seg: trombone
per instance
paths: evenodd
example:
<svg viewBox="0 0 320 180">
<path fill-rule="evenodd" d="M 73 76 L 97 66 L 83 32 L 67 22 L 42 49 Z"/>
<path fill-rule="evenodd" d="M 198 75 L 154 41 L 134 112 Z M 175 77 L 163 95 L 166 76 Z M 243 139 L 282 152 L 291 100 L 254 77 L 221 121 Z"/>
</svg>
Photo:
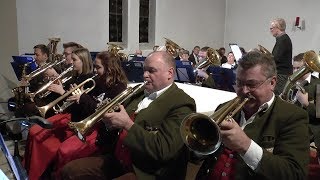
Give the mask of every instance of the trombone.
<svg viewBox="0 0 320 180">
<path fill-rule="evenodd" d="M 34 102 L 34 99 L 36 95 L 48 89 L 49 86 L 57 81 L 63 77 L 67 75 L 66 74 L 72 71 L 73 69 L 73 65 L 71 66 L 60 74 L 60 75 L 53 80 L 50 80 L 47 84 L 43 85 L 40 89 L 33 93 L 28 93 L 29 96 L 32 102 Z M 48 91 L 38 97 L 43 98 L 47 96 L 52 92 L 50 91 Z M 62 80 L 62 83 L 64 83 L 70 79 L 71 79 L 71 77 L 67 77 Z"/>
<path fill-rule="evenodd" d="M 43 118 L 44 117 L 45 117 L 46 112 L 53 107 L 53 108 L 56 113 L 60 113 L 64 111 L 64 110 L 75 102 L 76 101 L 64 101 L 62 105 L 61 106 L 57 105 L 60 102 L 63 100 L 75 91 L 79 89 L 85 85 L 86 83 L 91 82 L 93 83 L 92 87 L 86 89 L 81 93 L 87 93 L 94 89 L 96 83 L 95 82 L 93 78 L 95 77 L 93 77 L 87 79 L 75 87 L 68 91 L 64 94 L 58 98 L 46 105 L 45 106 L 37 107 L 39 112 Z M 55 107 L 56 105 L 59 107 Z"/>
</svg>

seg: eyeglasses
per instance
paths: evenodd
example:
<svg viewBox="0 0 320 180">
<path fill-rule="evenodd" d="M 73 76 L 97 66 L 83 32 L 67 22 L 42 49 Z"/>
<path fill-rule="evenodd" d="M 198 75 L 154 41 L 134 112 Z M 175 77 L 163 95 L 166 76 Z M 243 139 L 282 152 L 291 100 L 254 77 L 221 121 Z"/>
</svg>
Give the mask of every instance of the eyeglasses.
<svg viewBox="0 0 320 180">
<path fill-rule="evenodd" d="M 272 30 L 276 28 L 277 27 L 270 27 L 270 30 Z"/>
<path fill-rule="evenodd" d="M 238 88 L 242 88 L 246 87 L 248 90 L 249 91 L 253 91 L 257 89 L 268 80 L 272 78 L 270 77 L 262 81 L 261 81 L 254 80 L 242 81 L 238 79 L 236 81 L 236 85 Z"/>
</svg>

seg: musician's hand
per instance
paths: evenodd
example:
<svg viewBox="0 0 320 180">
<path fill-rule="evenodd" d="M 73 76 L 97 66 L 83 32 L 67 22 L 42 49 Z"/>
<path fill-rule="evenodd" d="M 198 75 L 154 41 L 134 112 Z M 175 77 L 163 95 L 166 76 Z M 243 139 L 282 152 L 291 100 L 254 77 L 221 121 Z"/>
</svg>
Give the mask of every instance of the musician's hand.
<svg viewBox="0 0 320 180">
<path fill-rule="evenodd" d="M 220 123 L 220 126 L 222 141 L 225 146 L 230 149 L 238 152 L 239 154 L 244 155 L 248 149 L 251 143 L 251 139 L 250 139 L 236 122 L 231 118 L 228 120 L 226 120 Z"/>
<path fill-rule="evenodd" d="M 58 77 L 59 75 L 54 68 L 50 68 L 48 69 L 44 72 L 44 74 L 45 76 L 50 78 L 53 77 Z"/>
<path fill-rule="evenodd" d="M 123 105 L 119 105 L 120 110 L 119 112 L 105 113 L 104 116 L 103 120 L 107 126 L 109 126 L 117 128 L 122 128 L 128 130 L 129 130 L 134 123 L 130 118 L 125 109 Z"/>
<path fill-rule="evenodd" d="M 206 73 L 206 71 L 202 69 L 198 69 L 197 72 L 197 76 L 202 77 L 206 79 L 210 76 Z"/>
<path fill-rule="evenodd" d="M 48 89 L 48 90 L 59 94 L 62 95 L 65 93 L 65 90 L 64 90 L 62 85 L 60 81 L 59 80 L 57 84 L 54 84 L 54 83 L 49 86 Z"/>
<path fill-rule="evenodd" d="M 308 94 L 307 91 L 304 95 L 300 90 L 296 93 L 296 97 L 297 99 L 301 104 L 302 105 L 305 107 L 307 107 L 309 104 L 308 98 Z"/>
<path fill-rule="evenodd" d="M 31 84 L 26 80 L 28 79 L 22 78 L 21 77 L 20 86 L 28 86 Z"/>
</svg>

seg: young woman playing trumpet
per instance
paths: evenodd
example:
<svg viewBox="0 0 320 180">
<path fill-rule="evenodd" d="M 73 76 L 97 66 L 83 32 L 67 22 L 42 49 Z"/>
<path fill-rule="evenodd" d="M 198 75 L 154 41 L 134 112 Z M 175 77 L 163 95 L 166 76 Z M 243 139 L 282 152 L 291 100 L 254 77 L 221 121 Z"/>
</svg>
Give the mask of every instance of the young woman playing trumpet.
<svg viewBox="0 0 320 180">
<path fill-rule="evenodd" d="M 104 98 L 112 98 L 126 88 L 126 83 L 127 83 L 125 75 L 121 69 L 119 63 L 114 63 L 119 60 L 108 53 L 104 52 L 99 54 L 95 65 L 97 69 L 103 68 L 103 70 L 97 70 L 98 78 L 95 82 L 96 86 L 89 94 L 85 93 L 81 93 L 77 95 L 70 96 L 66 99 L 69 101 L 76 101 L 70 107 L 66 109 L 67 113 L 62 113 L 47 119 L 53 122 L 54 128 L 49 131 L 38 126 L 33 126 L 30 130 L 25 155 L 24 164 L 30 179 L 39 179 L 44 172 L 48 168 L 50 164 L 54 164 L 54 166 L 62 163 L 55 163 L 57 160 L 57 151 L 63 146 L 64 142 L 74 135 L 73 131 L 66 125 L 70 121 L 80 121 L 95 111 L 95 109 L 98 103 L 94 97 L 98 97 L 99 93 L 104 92 Z M 75 74 L 74 83 L 70 84 L 70 88 L 76 85 L 93 76 L 92 69 L 92 62 L 90 54 L 87 49 L 81 48 L 83 49 L 76 49 L 72 54 L 73 63 Z M 62 94 L 68 93 L 68 91 L 64 90 L 61 84 L 53 85 L 49 89 L 52 91 Z M 117 74 L 113 74 L 115 69 L 119 70 Z M 80 89 L 87 89 L 86 84 Z M 89 142 L 87 147 L 91 147 L 90 142 Z M 95 149 L 91 148 L 92 152 L 96 151 Z M 114 62 L 106 62 L 104 61 L 116 61 Z M 91 136 L 96 136 L 96 132 Z M 69 146 L 73 146 L 71 143 Z"/>
</svg>

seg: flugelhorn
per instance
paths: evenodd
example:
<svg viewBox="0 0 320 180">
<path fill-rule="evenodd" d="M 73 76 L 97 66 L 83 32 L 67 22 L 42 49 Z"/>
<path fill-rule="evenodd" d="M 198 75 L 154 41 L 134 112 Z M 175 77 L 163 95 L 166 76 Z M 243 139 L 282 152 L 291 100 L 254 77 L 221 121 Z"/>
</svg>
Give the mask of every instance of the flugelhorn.
<svg viewBox="0 0 320 180">
<path fill-rule="evenodd" d="M 243 106 L 251 97 L 240 98 L 242 97 L 237 97 L 224 105 L 213 114 L 211 116 L 207 116 L 203 114 L 199 113 L 193 113 L 185 117 L 180 127 L 180 133 L 182 137 L 184 142 L 190 149 L 198 154 L 203 155 L 207 155 L 213 153 L 220 147 L 221 143 L 221 135 L 219 125 L 222 121 L 226 120 L 234 116 Z"/>
<path fill-rule="evenodd" d="M 87 93 L 94 89 L 95 85 L 95 81 L 93 78 L 89 78 L 87 79 L 75 87 L 68 91 L 64 94 L 58 98 L 46 105 L 41 107 L 37 107 L 39 112 L 42 117 L 45 117 L 46 112 L 50 109 L 53 108 L 55 112 L 60 113 L 62 112 L 68 107 L 74 103 L 74 101 L 64 101 L 62 105 L 57 107 L 55 107 L 58 103 L 62 101 L 75 91 L 82 88 L 86 83 L 91 82 L 93 83 L 92 87 L 86 89 L 81 93 Z"/>
<path fill-rule="evenodd" d="M 104 113 L 108 112 L 110 113 L 115 111 L 119 109 L 119 104 L 121 104 L 128 99 L 133 95 L 139 90 L 144 87 L 144 84 L 139 84 L 133 87 L 129 87 L 121 93 L 114 98 L 109 102 L 99 107 L 96 111 L 96 112 L 91 115 L 83 120 L 79 122 L 69 122 L 69 127 L 74 130 L 77 136 L 80 140 L 84 142 L 86 141 L 86 137 L 91 131 L 94 125 L 101 120 Z"/>
<path fill-rule="evenodd" d="M 298 86 L 296 82 L 302 77 L 306 74 L 313 71 L 320 72 L 320 57 L 315 51 L 311 50 L 306 52 L 305 51 L 303 59 L 305 63 L 303 66 L 298 69 L 298 70 L 288 77 L 288 79 L 280 96 L 282 99 L 290 103 L 295 103 L 295 97 L 292 96 L 293 92 L 291 91 L 296 88 L 300 89 L 302 88 Z"/>
<path fill-rule="evenodd" d="M 51 80 L 40 88 L 35 92 L 31 93 L 27 93 L 31 100 L 32 101 L 34 102 L 34 99 L 36 95 L 38 95 L 38 94 L 43 92 L 48 89 L 50 85 L 61 79 L 67 75 L 65 74 L 67 74 L 73 70 L 73 66 L 71 66 L 64 71 L 57 77 L 53 80 Z M 39 98 L 43 98 L 50 94 L 51 93 L 48 93 L 52 91 L 47 91 L 44 94 L 40 95 L 39 96 Z M 69 79 L 71 78 L 66 78 Z M 66 80 L 62 80 L 64 81 Z M 63 83 L 65 82 L 61 82 Z"/>
</svg>

